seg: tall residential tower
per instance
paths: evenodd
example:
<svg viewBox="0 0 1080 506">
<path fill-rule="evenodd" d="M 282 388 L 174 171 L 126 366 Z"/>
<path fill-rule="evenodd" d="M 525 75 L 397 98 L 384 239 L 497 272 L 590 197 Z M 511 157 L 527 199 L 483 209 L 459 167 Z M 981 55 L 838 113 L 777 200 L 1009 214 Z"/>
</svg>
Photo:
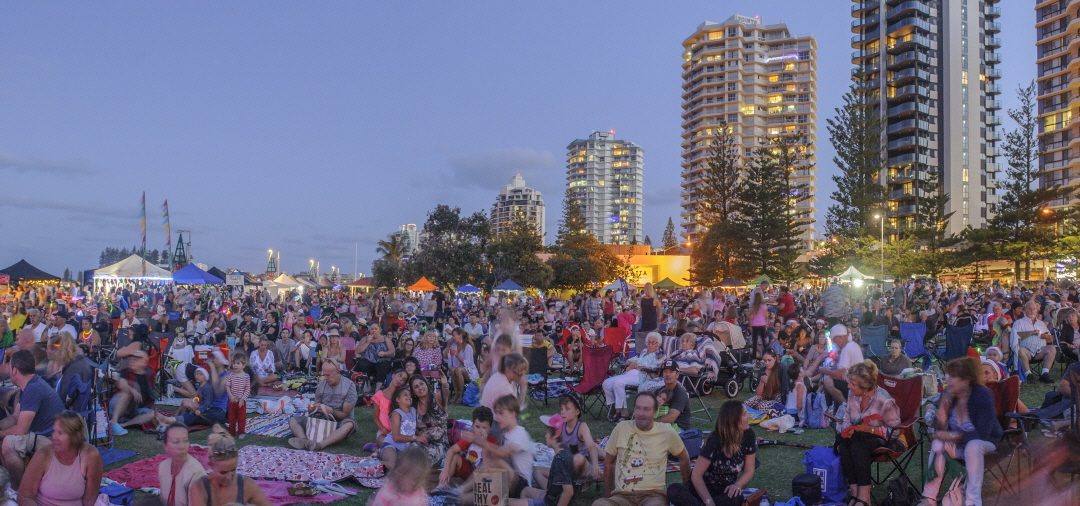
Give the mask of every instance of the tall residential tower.
<svg viewBox="0 0 1080 506">
<path fill-rule="evenodd" d="M 1070 62 L 1080 60 L 1072 55 L 1077 53 L 1076 25 L 1080 22 L 1080 0 L 1045 0 L 1036 2 L 1037 60 L 1037 85 L 1040 144 L 1040 187 L 1076 185 L 1080 182 L 1080 156 L 1072 156 L 1073 144 L 1080 136 L 1080 121 L 1072 121 L 1074 115 L 1080 114 L 1080 81 L 1073 70 L 1077 67 Z M 1069 203 L 1062 199 L 1050 205 L 1059 206 Z"/>
<path fill-rule="evenodd" d="M 693 243 L 706 230 L 699 220 L 697 210 L 701 196 L 699 191 L 713 139 L 721 125 L 726 125 L 737 138 L 744 166 L 754 151 L 772 139 L 784 136 L 801 136 L 806 148 L 806 165 L 794 168 L 794 184 L 805 184 L 812 194 L 798 205 L 812 217 L 814 211 L 816 122 L 817 68 L 816 40 L 809 36 L 793 36 L 784 24 L 764 25 L 760 18 L 735 15 L 720 23 L 705 21 L 683 42 L 682 89 L 682 216 L 684 236 Z M 804 231 L 802 238 L 808 248 L 815 229 L 811 223 Z"/>
<path fill-rule="evenodd" d="M 520 174 L 516 174 L 509 184 L 505 185 L 492 206 L 490 216 L 492 230 L 495 235 L 508 231 L 518 217 L 525 220 L 535 228 L 542 241 L 545 235 L 545 205 L 541 193 L 537 190 L 526 186 L 523 178 Z"/>
<path fill-rule="evenodd" d="M 603 244 L 639 244 L 644 240 L 643 223 L 643 149 L 630 141 L 615 139 L 615 131 L 601 132 L 596 130 L 586 139 L 576 139 L 567 148 L 567 183 L 571 196 L 571 204 L 579 206 L 583 211 L 587 229 Z"/>
<path fill-rule="evenodd" d="M 995 192 L 997 126 L 1001 124 L 998 80 L 1000 13 L 997 0 L 853 0 L 852 13 L 853 80 L 867 95 L 881 121 L 883 169 L 881 177 L 885 188 L 886 228 L 896 234 L 913 228 L 928 199 L 945 192 L 950 197 L 945 211 L 953 213 L 947 231 L 959 234 L 965 227 L 982 228 L 992 216 L 997 199 Z"/>
</svg>

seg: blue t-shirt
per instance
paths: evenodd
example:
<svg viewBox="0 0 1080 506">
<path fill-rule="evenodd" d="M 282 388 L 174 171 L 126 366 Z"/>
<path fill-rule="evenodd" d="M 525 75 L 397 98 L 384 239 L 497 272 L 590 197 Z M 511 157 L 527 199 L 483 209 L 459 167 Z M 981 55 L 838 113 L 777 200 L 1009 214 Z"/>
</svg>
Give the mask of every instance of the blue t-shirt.
<svg viewBox="0 0 1080 506">
<path fill-rule="evenodd" d="M 200 387 L 198 392 L 200 397 L 199 410 L 205 412 L 213 408 L 217 408 L 222 410 L 226 410 L 228 406 L 228 395 L 223 390 L 220 394 L 214 390 L 212 381 L 208 381 Z"/>
<path fill-rule="evenodd" d="M 316 304 L 310 307 L 309 313 L 312 318 L 317 321 L 321 318 L 322 312 L 322 307 Z"/>
<path fill-rule="evenodd" d="M 30 427 L 30 432 L 38 435 L 47 436 L 51 434 L 56 416 L 64 410 L 64 406 L 57 392 L 52 388 L 39 376 L 35 375 L 22 391 L 20 399 L 20 410 L 34 412 L 34 417 Z"/>
</svg>

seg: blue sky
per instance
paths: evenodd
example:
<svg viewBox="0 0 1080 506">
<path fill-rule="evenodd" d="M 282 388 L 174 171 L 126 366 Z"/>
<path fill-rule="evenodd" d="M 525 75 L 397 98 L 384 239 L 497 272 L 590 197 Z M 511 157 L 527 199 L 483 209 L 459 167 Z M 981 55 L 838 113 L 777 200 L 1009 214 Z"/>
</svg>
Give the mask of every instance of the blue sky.
<svg viewBox="0 0 1080 506">
<path fill-rule="evenodd" d="M 467 211 L 488 210 L 497 192 L 517 171 L 546 195 L 550 242 L 560 215 L 566 145 L 594 130 L 611 130 L 645 148 L 646 232 L 657 243 L 669 215 L 679 222 L 680 44 L 703 20 L 722 21 L 732 14 L 761 15 L 765 23 L 786 22 L 794 33 L 815 35 L 819 43 L 818 218 L 822 223 L 835 171 L 824 125 L 849 83 L 850 2 L 839 0 L 586 2 L 563 0 L 543 2 L 93 2 L 8 2 L 0 11 L 0 251 L 0 265 L 24 258 L 51 272 L 93 268 L 103 247 L 138 244 L 138 208 L 141 191 L 147 194 L 148 248 L 164 247 L 160 205 L 168 197 L 174 230 L 190 228 L 197 262 L 261 271 L 268 247 L 280 250 L 286 270 L 304 270 L 309 257 L 351 273 L 358 243 L 360 272 L 369 272 L 376 242 L 403 223 L 421 223 L 435 203 L 449 203 Z M 1004 106 L 1014 106 L 1016 86 L 1034 78 L 1034 13 L 1031 2 L 1002 2 Z"/>
</svg>

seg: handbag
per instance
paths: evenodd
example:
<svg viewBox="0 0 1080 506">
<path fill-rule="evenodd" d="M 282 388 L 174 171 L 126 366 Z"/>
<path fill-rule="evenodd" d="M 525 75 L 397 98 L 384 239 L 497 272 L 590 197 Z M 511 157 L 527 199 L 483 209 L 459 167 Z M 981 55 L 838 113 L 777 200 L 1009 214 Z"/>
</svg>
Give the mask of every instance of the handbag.
<svg viewBox="0 0 1080 506">
<path fill-rule="evenodd" d="M 305 432 L 306 438 L 316 443 L 320 443 L 324 440 L 337 429 L 338 424 L 336 420 L 331 420 L 320 414 L 312 414 L 306 418 L 305 427 Z"/>
</svg>

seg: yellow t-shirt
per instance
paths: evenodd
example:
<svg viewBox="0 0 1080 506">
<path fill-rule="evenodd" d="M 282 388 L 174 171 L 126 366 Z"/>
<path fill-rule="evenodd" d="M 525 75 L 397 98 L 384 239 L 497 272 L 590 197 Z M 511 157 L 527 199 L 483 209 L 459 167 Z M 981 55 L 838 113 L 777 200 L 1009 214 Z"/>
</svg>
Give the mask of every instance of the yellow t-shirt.
<svg viewBox="0 0 1080 506">
<path fill-rule="evenodd" d="M 616 455 L 615 474 L 615 491 L 666 491 L 666 472 L 668 456 L 680 455 L 685 449 L 684 443 L 669 423 L 654 423 L 650 431 L 640 431 L 633 420 L 620 422 L 612 432 L 604 448 L 606 453 Z"/>
</svg>

